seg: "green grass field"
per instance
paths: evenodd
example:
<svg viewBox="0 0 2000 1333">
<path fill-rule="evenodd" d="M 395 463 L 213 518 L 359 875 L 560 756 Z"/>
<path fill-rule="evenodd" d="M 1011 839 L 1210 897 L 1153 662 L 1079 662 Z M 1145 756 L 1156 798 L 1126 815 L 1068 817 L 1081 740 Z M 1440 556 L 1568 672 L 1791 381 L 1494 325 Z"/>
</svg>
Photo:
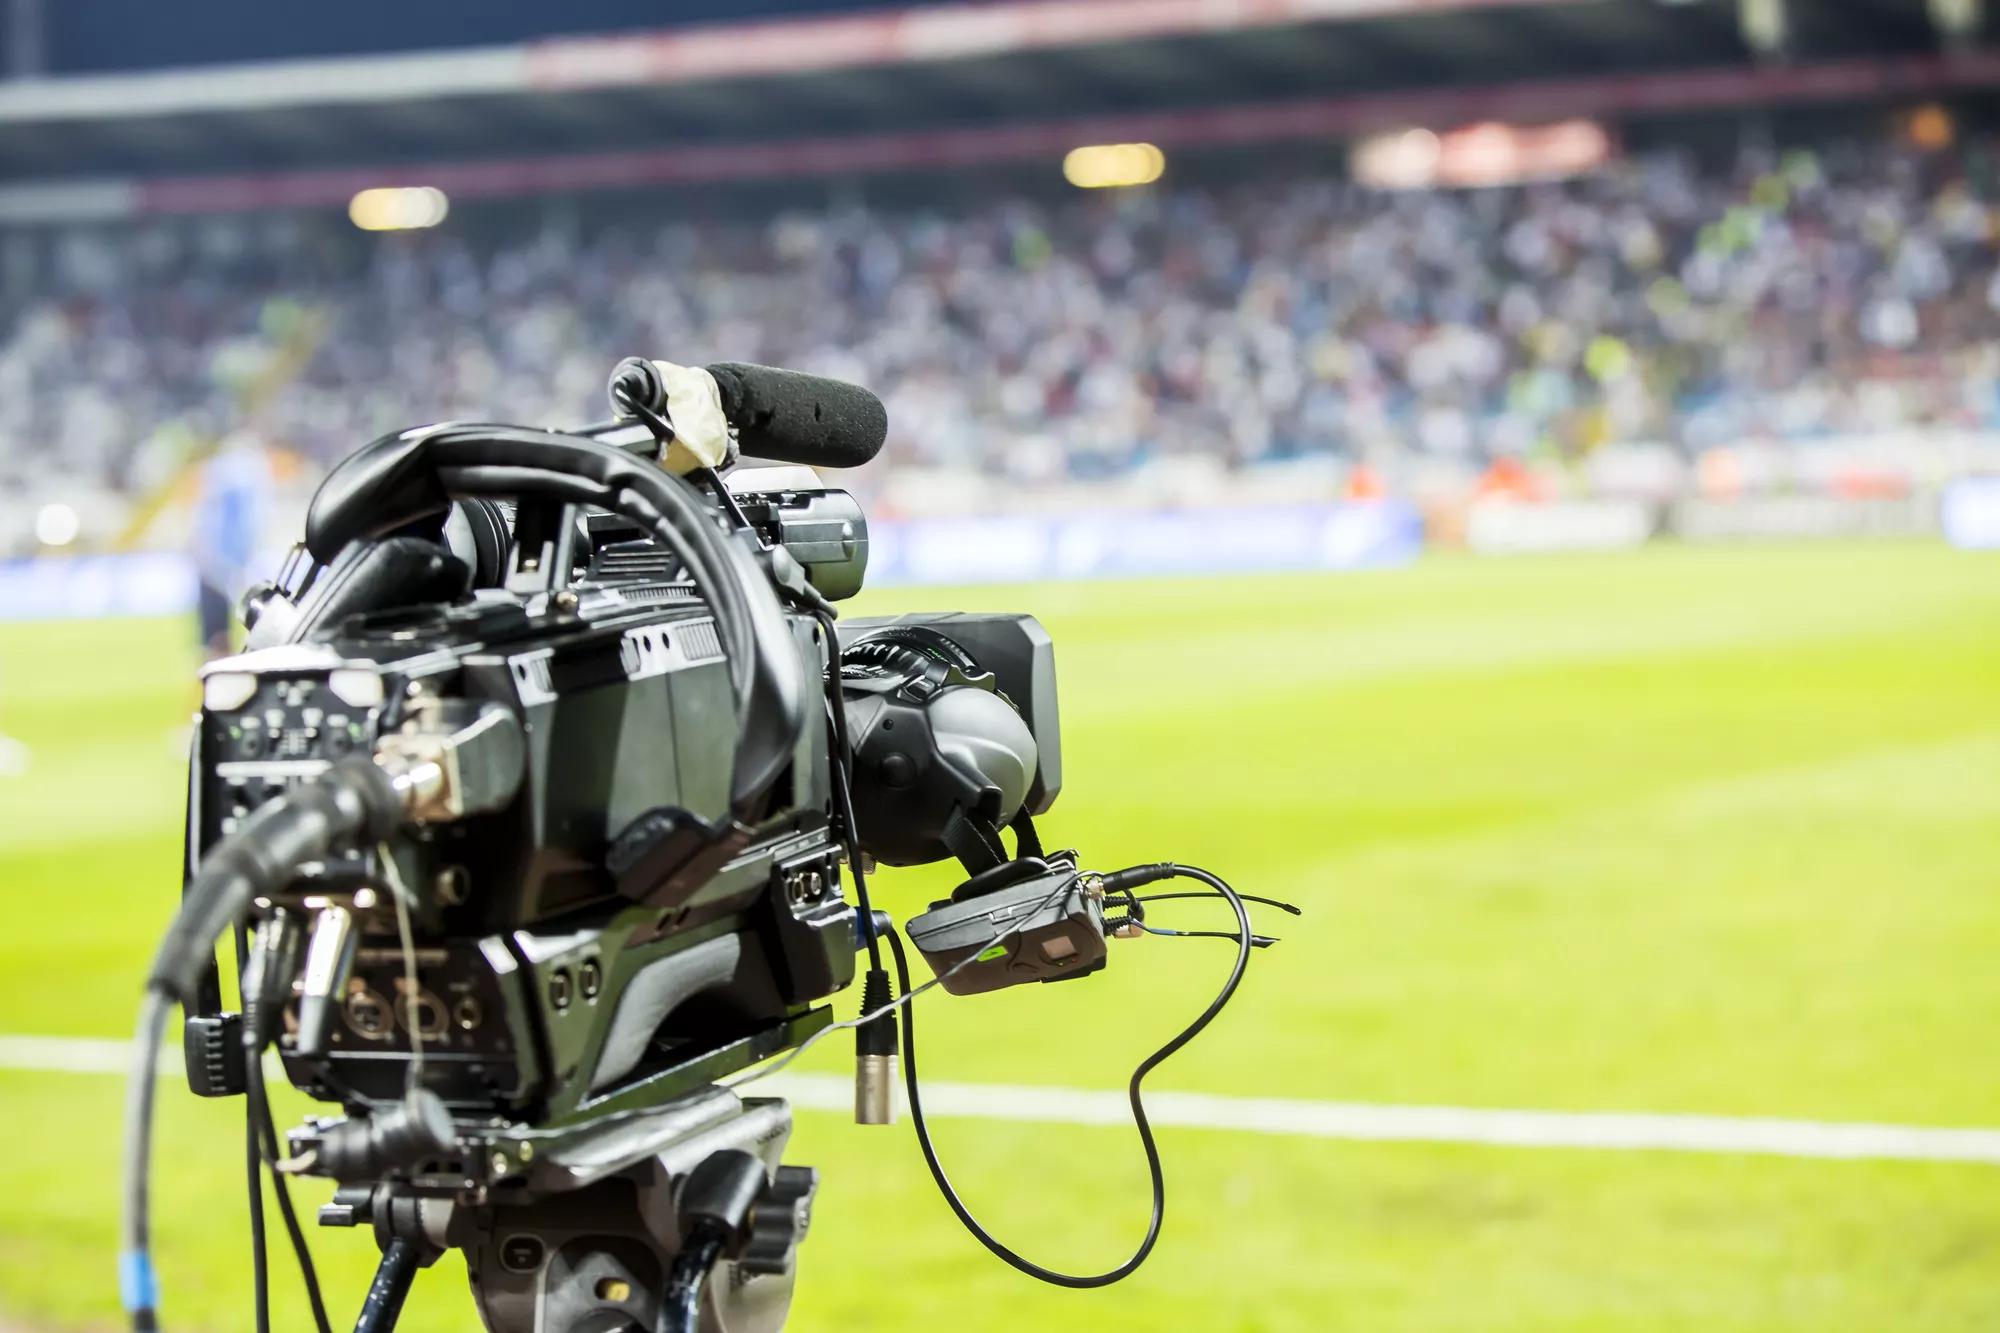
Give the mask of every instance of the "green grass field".
<svg viewBox="0 0 2000 1333">
<path fill-rule="evenodd" d="M 1034 609 L 1055 633 L 1061 669 L 1068 787 L 1047 828 L 1102 867 L 1170 857 L 1220 868 L 1242 888 L 1304 903 L 1219 1025 L 1157 1076 L 1162 1089 L 1358 1101 L 2000 1126 L 2000 560 L 1911 543 L 1476 561 L 1442 558 L 1391 573 L 880 594 L 868 610 L 948 605 Z M 1979 1165 L 1324 1141 L 1167 1129 L 1169 1218 L 1154 1261 L 1123 1287 L 1065 1294 L 1015 1276 L 978 1250 L 935 1195 L 908 1133 L 802 1111 L 792 1157 L 825 1170 L 793 1328 L 1177 1330 L 1965 1330 L 2000 1328 L 2000 1168 Z M 192 705 L 190 633 L 178 622 L 0 626 L 0 728 L 34 745 L 33 774 L 0 784 L 0 1032 L 118 1037 L 127 1032 L 140 969 L 175 897 L 183 777 L 171 736 Z M 111 1327 L 117 1078 L 0 1072 L 0 1320 L 40 1329 Z M 940 1079 L 1110 1087 L 1213 992 L 1227 945 L 1150 939 L 1118 948 L 1110 973 L 1087 983 L 926 1004 L 926 1075 Z M 1144 1222 L 1144 1173 L 1129 1129 L 940 1121 L 941 1147 L 976 1209 L 1035 1258 L 1080 1269 L 1122 1258 Z M 248 1328 L 238 1107 L 166 1096 L 156 1198 L 167 1319 L 176 1330 Z M 363 1235 L 317 1233 L 337 1315 L 352 1316 L 374 1255 Z M 419 1282 L 406 1329 L 469 1329 L 462 1275 L 449 1261 Z M 880 890 L 900 916 L 921 905 L 938 877 L 904 873 Z M 280 1250 L 281 1328 L 305 1327 Z"/>
</svg>

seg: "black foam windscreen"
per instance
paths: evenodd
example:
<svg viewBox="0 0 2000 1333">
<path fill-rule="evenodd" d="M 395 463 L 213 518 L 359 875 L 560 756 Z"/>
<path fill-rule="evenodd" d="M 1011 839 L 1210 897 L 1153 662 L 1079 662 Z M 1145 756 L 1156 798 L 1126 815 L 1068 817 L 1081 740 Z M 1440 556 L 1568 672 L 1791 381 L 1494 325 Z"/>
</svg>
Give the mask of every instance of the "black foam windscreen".
<svg viewBox="0 0 2000 1333">
<path fill-rule="evenodd" d="M 720 363 L 705 367 L 718 384 L 724 417 L 737 429 L 741 453 L 757 458 L 822 467 L 853 467 L 870 461 L 881 448 L 887 432 L 887 412 L 877 395 L 857 385 L 783 369 L 744 363 Z"/>
</svg>

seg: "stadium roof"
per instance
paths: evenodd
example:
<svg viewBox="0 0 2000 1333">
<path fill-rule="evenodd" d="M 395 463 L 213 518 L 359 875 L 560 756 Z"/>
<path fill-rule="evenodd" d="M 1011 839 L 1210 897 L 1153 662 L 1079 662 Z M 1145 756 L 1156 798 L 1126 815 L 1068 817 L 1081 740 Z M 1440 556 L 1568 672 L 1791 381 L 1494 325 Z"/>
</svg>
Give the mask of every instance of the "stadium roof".
<svg viewBox="0 0 2000 1333">
<path fill-rule="evenodd" d="M 600 184 L 639 155 L 668 180 L 728 175 L 730 154 L 750 154 L 751 174 L 780 174 L 791 160 L 870 166 L 1002 156 L 1097 132 L 1236 142 L 1263 132 L 1337 134 L 1380 122 L 1401 104 L 1406 122 L 1499 103 L 1531 117 L 1544 93 L 1555 111 L 1704 105 L 1909 92 L 2000 82 L 1987 55 L 1940 60 L 1923 0 L 1816 0 L 1796 13 L 1797 68 L 1759 69 L 1741 39 L 1735 0 L 995 0 L 985 3 L 772 18 L 593 37 L 557 37 L 455 49 L 0 82 L 0 178 L 89 189 L 149 189 L 186 200 L 206 187 L 189 178 L 177 195 L 164 179 L 301 171 L 324 182 L 330 169 L 357 168 L 374 180 L 399 165 L 453 163 L 455 170 L 534 187 L 560 158 L 595 157 Z"/>
<path fill-rule="evenodd" d="M 311 165 L 445 155 L 599 149 L 757 137 L 809 127 L 818 132 L 992 123 L 1021 115 L 1083 114 L 1464 83 L 1590 72 L 1657 70 L 1747 61 L 1731 0 L 1171 0 L 997 0 L 987 3 L 759 20 L 596 37 L 561 37 L 451 51 L 386 54 L 0 83 L 0 174 L 21 177 L 257 165 Z M 1816 57 L 1926 51 L 1935 45 L 1922 0 L 1822 0 L 1801 10 L 1799 44 Z"/>
<path fill-rule="evenodd" d="M 961 168 L 1017 160 L 1053 160 L 1078 143 L 1148 141 L 1172 147 L 1208 148 L 1296 140 L 1319 141 L 1411 125 L 1447 127 L 1478 119 L 1535 120 L 1574 114 L 1643 114 L 1660 110 L 1840 102 L 2000 84 L 2000 52 L 1945 59 L 1930 57 L 1835 62 L 1796 68 L 1719 68 L 1652 75 L 1618 75 L 1255 104 L 1216 109 L 1148 112 L 969 128 L 780 138 L 752 142 L 283 171 L 252 171 L 0 186 L 0 223 L 336 207 L 364 188 L 386 185 L 430 185 L 460 200 L 608 188 Z"/>
</svg>

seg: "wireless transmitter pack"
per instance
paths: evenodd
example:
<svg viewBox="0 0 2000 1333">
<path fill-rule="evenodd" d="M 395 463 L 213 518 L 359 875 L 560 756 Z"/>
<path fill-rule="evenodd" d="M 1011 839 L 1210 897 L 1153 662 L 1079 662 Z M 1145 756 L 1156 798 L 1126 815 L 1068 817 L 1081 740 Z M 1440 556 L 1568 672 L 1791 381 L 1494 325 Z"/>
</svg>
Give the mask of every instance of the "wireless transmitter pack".
<svg viewBox="0 0 2000 1333">
<path fill-rule="evenodd" d="M 1004 863 L 967 881 L 952 897 L 906 923 L 904 933 L 929 964 L 944 989 L 955 994 L 973 994 L 1031 981 L 1055 981 L 1084 976 L 1103 967 L 1107 956 L 1101 891 L 1095 895 L 1086 890 L 1072 862 L 1028 857 Z"/>
</svg>

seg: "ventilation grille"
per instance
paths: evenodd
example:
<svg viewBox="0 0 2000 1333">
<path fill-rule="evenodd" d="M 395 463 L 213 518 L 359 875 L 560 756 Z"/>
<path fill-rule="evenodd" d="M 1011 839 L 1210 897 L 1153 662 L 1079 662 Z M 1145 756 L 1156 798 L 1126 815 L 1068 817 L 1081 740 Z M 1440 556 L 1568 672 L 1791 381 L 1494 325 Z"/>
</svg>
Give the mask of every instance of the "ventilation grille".
<svg viewBox="0 0 2000 1333">
<path fill-rule="evenodd" d="M 611 545 L 595 553 L 590 572 L 593 578 L 603 581 L 629 581 L 666 582 L 678 575 L 678 563 L 670 550 L 646 541 Z"/>
<path fill-rule="evenodd" d="M 628 601 L 646 603 L 685 604 L 697 603 L 701 600 L 695 589 L 689 584 L 650 584 L 619 588 L 620 595 Z"/>
<path fill-rule="evenodd" d="M 681 651 L 689 662 L 703 662 L 721 659 L 724 655 L 713 620 L 699 620 L 677 628 L 675 636 Z"/>
</svg>

